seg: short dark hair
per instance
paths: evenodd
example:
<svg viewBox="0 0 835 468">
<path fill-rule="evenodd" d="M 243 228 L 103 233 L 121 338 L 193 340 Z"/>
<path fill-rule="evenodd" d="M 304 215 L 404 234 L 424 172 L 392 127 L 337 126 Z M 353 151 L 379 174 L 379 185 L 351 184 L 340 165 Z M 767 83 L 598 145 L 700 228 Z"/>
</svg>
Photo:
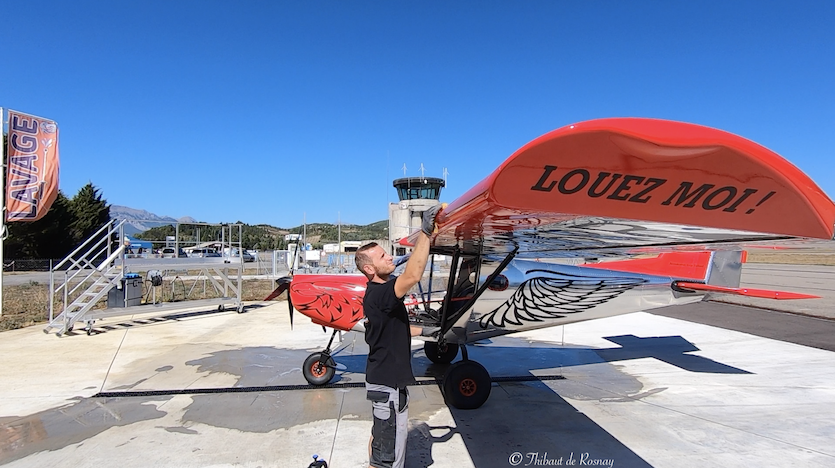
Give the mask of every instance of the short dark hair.
<svg viewBox="0 0 835 468">
<path fill-rule="evenodd" d="M 355 253 L 355 263 L 360 272 L 365 273 L 362 268 L 364 265 L 368 265 L 373 264 L 373 261 L 366 252 L 371 249 L 379 245 L 375 242 L 371 242 L 364 245 L 358 249 Z"/>
</svg>

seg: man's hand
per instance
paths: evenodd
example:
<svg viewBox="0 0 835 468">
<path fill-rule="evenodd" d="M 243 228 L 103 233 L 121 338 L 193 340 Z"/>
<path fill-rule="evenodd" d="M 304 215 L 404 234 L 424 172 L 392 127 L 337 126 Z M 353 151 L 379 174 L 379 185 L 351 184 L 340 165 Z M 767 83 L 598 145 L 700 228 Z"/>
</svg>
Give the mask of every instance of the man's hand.
<svg viewBox="0 0 835 468">
<path fill-rule="evenodd" d="M 438 204 L 428 209 L 423 213 L 422 224 L 421 229 L 426 235 L 431 237 L 434 231 L 435 227 L 435 219 L 443 204 Z"/>
</svg>

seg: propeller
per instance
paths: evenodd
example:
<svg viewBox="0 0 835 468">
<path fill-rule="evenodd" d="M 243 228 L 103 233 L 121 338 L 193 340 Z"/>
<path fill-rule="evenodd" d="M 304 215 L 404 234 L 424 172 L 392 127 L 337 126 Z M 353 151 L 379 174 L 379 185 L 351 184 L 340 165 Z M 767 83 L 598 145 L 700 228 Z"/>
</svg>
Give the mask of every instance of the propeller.
<svg viewBox="0 0 835 468">
<path fill-rule="evenodd" d="M 293 328 L 293 318 L 294 308 L 293 306 L 291 297 L 289 291 L 287 297 L 288 308 L 289 318 L 291 327 L 291 331 Z"/>
<path fill-rule="evenodd" d="M 278 280 L 279 282 L 284 281 L 286 282 L 286 287 L 283 289 L 289 289 L 294 273 L 294 269 L 298 256 L 300 242 L 303 240 L 299 237 L 296 241 L 293 257 L 290 264 L 290 269 L 288 277 L 283 277 Z M 293 328 L 293 318 L 294 310 L 290 293 L 288 290 L 287 298 L 289 318 L 291 327 L 291 331 Z M 302 228 L 300 226 L 299 235 L 302 231 Z"/>
<path fill-rule="evenodd" d="M 292 282 L 292 276 L 286 276 L 277 279 L 276 282 L 277 287 L 270 295 L 266 300 L 270 300 L 276 297 L 282 293 L 288 291 L 287 295 L 287 299 L 289 310 L 289 314 L 291 329 L 293 328 L 293 314 L 294 310 L 290 294 L 288 290 Z"/>
</svg>

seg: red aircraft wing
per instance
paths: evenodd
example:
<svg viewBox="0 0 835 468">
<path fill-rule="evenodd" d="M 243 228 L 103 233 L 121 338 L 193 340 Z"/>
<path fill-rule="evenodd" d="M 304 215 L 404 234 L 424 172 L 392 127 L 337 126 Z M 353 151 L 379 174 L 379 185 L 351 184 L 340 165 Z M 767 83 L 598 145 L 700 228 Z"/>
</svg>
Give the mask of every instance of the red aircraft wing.
<svg viewBox="0 0 835 468">
<path fill-rule="evenodd" d="M 720 130 L 687 123 L 641 118 L 616 118 L 587 121 L 557 129 L 530 142 L 507 159 L 496 171 L 449 205 L 439 214 L 434 244 L 438 248 L 457 246 L 467 252 L 502 253 L 518 247 L 520 252 L 540 256 L 587 256 L 657 251 L 672 246 L 688 245 L 714 248 L 728 242 L 735 244 L 796 238 L 832 239 L 835 226 L 835 205 L 809 177 L 779 155 L 751 141 Z"/>
</svg>

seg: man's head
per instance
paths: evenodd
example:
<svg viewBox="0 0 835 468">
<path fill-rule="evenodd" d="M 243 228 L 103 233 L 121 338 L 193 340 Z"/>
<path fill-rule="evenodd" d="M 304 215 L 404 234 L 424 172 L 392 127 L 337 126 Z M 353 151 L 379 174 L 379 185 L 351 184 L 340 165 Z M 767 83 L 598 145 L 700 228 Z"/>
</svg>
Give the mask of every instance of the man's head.
<svg viewBox="0 0 835 468">
<path fill-rule="evenodd" d="M 363 246 L 356 251 L 355 260 L 358 269 L 370 280 L 377 278 L 385 281 L 395 268 L 392 257 L 386 253 L 384 249 L 375 242 L 372 242 Z"/>
</svg>

